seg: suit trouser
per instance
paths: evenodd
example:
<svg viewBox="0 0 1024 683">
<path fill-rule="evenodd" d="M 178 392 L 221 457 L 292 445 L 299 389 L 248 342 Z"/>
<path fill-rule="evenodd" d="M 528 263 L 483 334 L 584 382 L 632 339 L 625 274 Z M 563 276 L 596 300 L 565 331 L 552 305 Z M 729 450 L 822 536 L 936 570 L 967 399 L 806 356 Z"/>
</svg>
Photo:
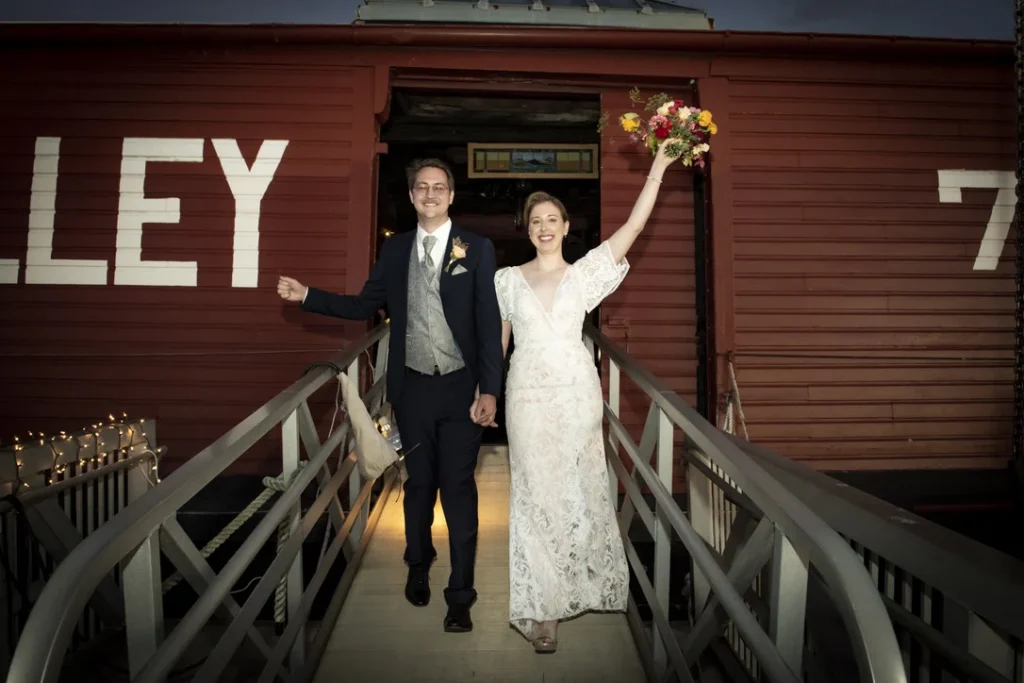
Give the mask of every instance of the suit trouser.
<svg viewBox="0 0 1024 683">
<path fill-rule="evenodd" d="M 475 395 L 475 384 L 468 370 L 464 369 L 444 375 L 427 376 L 407 368 L 400 397 L 395 408 L 396 419 L 403 446 L 407 474 L 404 503 L 406 542 L 405 560 L 410 567 L 427 569 L 436 555 L 431 534 L 438 489 L 449 533 L 451 572 L 444 595 L 447 604 L 468 604 L 475 599 L 474 572 L 478 530 L 478 500 L 475 472 L 483 429 L 471 421 L 469 413 Z"/>
</svg>

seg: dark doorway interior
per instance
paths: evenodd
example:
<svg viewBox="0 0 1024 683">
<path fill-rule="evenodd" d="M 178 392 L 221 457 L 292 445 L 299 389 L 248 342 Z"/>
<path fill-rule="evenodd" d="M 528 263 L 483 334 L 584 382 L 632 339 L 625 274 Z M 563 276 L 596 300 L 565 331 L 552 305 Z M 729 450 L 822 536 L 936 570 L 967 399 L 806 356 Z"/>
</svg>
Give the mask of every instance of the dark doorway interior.
<svg viewBox="0 0 1024 683">
<path fill-rule="evenodd" d="M 380 157 L 377 222 L 378 246 L 390 234 L 416 229 L 416 216 L 409 199 L 405 168 L 414 159 L 426 157 L 440 158 L 450 165 L 455 176 L 455 200 L 450 214 L 460 228 L 488 237 L 496 246 L 499 267 L 519 265 L 533 258 L 534 252 L 521 218 L 522 207 L 529 193 L 543 189 L 563 201 L 570 216 L 570 234 L 565 246 L 565 259 L 572 263 L 600 240 L 600 199 L 598 179 L 506 178 L 469 179 L 468 174 L 468 143 L 599 143 L 600 102 L 596 95 L 521 94 L 442 91 L 431 89 L 394 89 L 390 117 L 381 132 L 381 141 L 388 144 L 388 153 Z M 505 442 L 503 401 L 499 401 L 498 428 L 486 430 L 485 443 Z"/>
</svg>

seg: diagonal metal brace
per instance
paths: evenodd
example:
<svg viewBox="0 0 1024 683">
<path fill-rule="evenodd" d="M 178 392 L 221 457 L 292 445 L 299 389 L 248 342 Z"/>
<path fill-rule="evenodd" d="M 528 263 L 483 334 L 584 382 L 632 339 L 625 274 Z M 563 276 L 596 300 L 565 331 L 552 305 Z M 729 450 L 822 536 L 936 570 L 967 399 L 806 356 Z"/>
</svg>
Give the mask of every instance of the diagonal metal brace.
<svg viewBox="0 0 1024 683">
<path fill-rule="evenodd" d="M 298 428 L 300 439 L 309 459 L 319 452 L 322 446 L 317 434 L 314 420 L 307 402 L 303 402 L 298 409 Z M 329 506 L 330 521 L 335 529 L 340 529 L 344 521 L 345 513 L 336 496 Z M 319 484 L 322 489 L 329 481 L 332 475 L 328 462 L 326 460 L 317 475 Z M 342 424 L 337 428 L 345 428 Z"/>
<path fill-rule="evenodd" d="M 300 440 L 308 458 L 312 458 L 322 447 L 308 402 L 303 401 L 298 408 L 298 429 Z M 331 499 L 328 510 L 331 528 L 336 530 L 341 529 L 347 516 L 336 494 Z M 332 476 L 329 460 L 325 460 L 323 465 L 317 474 L 318 486 L 321 491 L 327 486 Z M 342 552 L 346 562 L 351 561 L 355 546 L 353 542 L 347 542 Z M 341 425 L 337 425 L 337 429 L 347 429 L 348 425 L 343 420 Z M 321 550 L 321 556 L 326 549 L 326 539 L 331 535 L 325 532 L 325 544 Z M 343 447 L 347 442 L 344 438 L 342 442 Z"/>
<path fill-rule="evenodd" d="M 771 560 L 774 547 L 774 525 L 767 517 L 763 517 L 757 525 L 746 544 L 735 554 L 735 558 L 726 574 L 732 586 L 740 593 L 745 592 L 766 564 Z M 683 656 L 687 662 L 695 662 L 712 641 L 720 634 L 728 622 L 728 615 L 721 606 L 718 596 L 712 593 L 690 633 L 682 641 Z M 745 518 L 741 515 L 737 517 L 737 522 Z M 740 529 L 735 529 L 731 537 L 735 534 Z"/>
<path fill-rule="evenodd" d="M 613 436 L 618 440 L 619 445 L 638 460 L 644 462 L 650 462 L 657 444 L 659 421 L 659 413 L 657 405 L 652 402 L 650 406 L 639 446 L 635 444 L 618 419 L 606 406 L 605 413 L 609 420 L 609 439 Z M 637 511 L 633 499 L 627 495 L 619 512 L 619 526 L 627 529 Z M 630 477 L 635 483 L 638 478 L 635 468 Z M 648 530 L 653 534 L 652 525 L 648 523 Z M 619 459 L 616 450 L 614 458 Z"/>
<path fill-rule="evenodd" d="M 200 595 L 205 592 L 216 577 L 216 574 L 176 519 L 172 517 L 163 523 L 161 530 L 161 549 L 181 573 L 192 588 Z M 250 626 L 246 633 L 250 656 L 262 655 L 263 658 L 269 660 L 272 650 L 255 626 Z M 227 621 L 232 621 L 241 612 L 241 608 L 229 592 L 225 597 L 219 610 Z M 281 677 L 288 681 L 285 672 L 281 672 Z"/>
</svg>

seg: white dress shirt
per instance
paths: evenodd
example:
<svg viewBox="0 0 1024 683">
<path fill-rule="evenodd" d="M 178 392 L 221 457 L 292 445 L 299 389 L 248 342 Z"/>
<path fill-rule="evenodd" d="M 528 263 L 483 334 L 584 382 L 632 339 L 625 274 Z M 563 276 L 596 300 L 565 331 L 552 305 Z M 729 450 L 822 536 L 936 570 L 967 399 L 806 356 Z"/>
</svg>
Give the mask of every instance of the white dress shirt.
<svg viewBox="0 0 1024 683">
<path fill-rule="evenodd" d="M 417 227 L 416 236 L 416 248 L 419 261 L 423 263 L 425 256 L 423 244 L 423 238 L 430 234 L 437 238 L 431 250 L 431 256 L 435 267 L 440 267 L 443 263 L 445 252 L 452 226 L 452 222 L 450 219 L 430 233 L 428 233 L 420 226 Z"/>
</svg>

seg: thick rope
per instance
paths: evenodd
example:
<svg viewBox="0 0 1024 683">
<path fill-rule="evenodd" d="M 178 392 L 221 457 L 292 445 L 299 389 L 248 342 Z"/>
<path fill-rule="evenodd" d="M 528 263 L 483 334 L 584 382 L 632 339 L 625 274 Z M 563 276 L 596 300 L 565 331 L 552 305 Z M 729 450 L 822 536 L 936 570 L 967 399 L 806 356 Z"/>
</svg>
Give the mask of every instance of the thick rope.
<svg viewBox="0 0 1024 683">
<path fill-rule="evenodd" d="M 740 397 L 740 393 L 736 376 L 734 365 L 731 358 L 728 361 L 728 368 L 730 376 L 731 387 L 731 391 L 729 399 L 730 403 L 735 405 L 737 415 L 743 434 L 744 439 L 749 440 L 749 434 L 747 430 L 745 418 Z"/>
<path fill-rule="evenodd" d="M 287 571 L 281 577 L 275 591 L 274 619 L 276 623 L 283 624 L 286 619 L 287 595 Z M 263 482 L 267 489 L 273 489 L 283 492 L 304 467 L 307 461 L 302 461 L 296 469 L 290 475 L 286 483 L 282 474 L 277 477 L 265 477 Z M 288 539 L 290 534 L 291 520 L 290 516 L 286 516 L 279 524 L 277 538 L 277 552 L 279 552 Z"/>
<path fill-rule="evenodd" d="M 728 368 L 730 379 L 731 389 L 723 394 L 722 400 L 724 411 L 719 428 L 722 432 L 732 435 L 736 435 L 736 426 L 737 416 L 745 439 L 749 441 L 749 436 L 743 411 L 738 384 L 732 359 L 730 354 L 728 361 Z M 729 484 L 735 487 L 737 491 L 741 491 L 740 487 L 718 466 L 709 460 L 709 464 L 713 471 Z"/>
<path fill-rule="evenodd" d="M 276 477 L 264 477 L 262 483 L 266 488 L 212 539 L 200 551 L 201 556 L 206 559 L 227 541 L 235 532 L 249 521 L 276 493 L 284 491 L 305 465 L 304 460 L 295 471 L 290 475 L 287 482 L 282 474 Z M 183 580 L 183 576 L 180 570 L 164 581 L 162 585 L 162 592 L 167 593 Z M 282 542 L 279 529 L 278 542 L 278 548 L 287 538 L 287 534 Z"/>
<path fill-rule="evenodd" d="M 275 623 L 280 624 L 284 624 L 286 619 L 287 597 L 287 571 L 281 577 L 275 591 L 274 610 L 274 615 Z M 287 541 L 289 536 L 291 520 L 288 516 L 279 524 L 277 538 L 277 547 L 279 553 L 281 548 Z"/>
<path fill-rule="evenodd" d="M 725 394 L 725 410 L 722 422 L 719 428 L 722 431 L 730 435 L 735 434 L 734 427 L 734 404 L 731 398 L 731 391 Z"/>
</svg>

